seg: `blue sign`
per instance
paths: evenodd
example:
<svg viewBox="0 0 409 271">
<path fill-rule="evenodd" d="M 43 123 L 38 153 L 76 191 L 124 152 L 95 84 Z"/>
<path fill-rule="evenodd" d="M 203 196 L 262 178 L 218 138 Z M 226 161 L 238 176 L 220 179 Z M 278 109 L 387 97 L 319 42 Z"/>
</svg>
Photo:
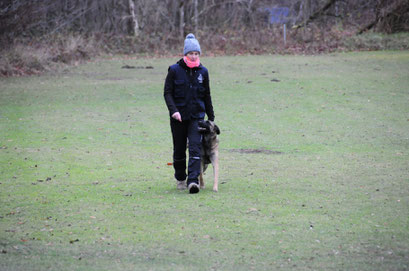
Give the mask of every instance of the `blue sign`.
<svg viewBox="0 0 409 271">
<path fill-rule="evenodd" d="M 276 8 L 268 8 L 264 9 L 268 12 L 269 12 L 269 23 L 272 24 L 284 24 L 287 22 L 287 18 L 289 14 L 289 8 L 285 7 L 278 7 Z"/>
</svg>

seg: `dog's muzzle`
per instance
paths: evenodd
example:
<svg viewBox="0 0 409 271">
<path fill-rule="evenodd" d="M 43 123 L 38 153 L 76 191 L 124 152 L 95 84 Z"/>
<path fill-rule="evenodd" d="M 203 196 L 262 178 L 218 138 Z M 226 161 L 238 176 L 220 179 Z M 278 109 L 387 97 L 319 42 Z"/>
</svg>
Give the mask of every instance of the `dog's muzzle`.
<svg viewBox="0 0 409 271">
<path fill-rule="evenodd" d="M 210 132 L 210 128 L 207 122 L 207 121 L 202 120 L 198 122 L 198 129 L 200 133 L 203 133 Z"/>
</svg>

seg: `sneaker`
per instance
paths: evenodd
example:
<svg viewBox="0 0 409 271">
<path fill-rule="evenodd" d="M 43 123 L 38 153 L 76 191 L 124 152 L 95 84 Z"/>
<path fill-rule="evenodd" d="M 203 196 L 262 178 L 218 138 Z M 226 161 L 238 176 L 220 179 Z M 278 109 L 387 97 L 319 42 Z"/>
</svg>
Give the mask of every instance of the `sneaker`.
<svg viewBox="0 0 409 271">
<path fill-rule="evenodd" d="M 186 180 L 182 180 L 184 181 L 177 181 L 177 189 L 180 190 L 185 190 L 187 187 Z"/>
<path fill-rule="evenodd" d="M 200 189 L 199 190 L 199 185 L 195 183 L 190 183 L 188 187 L 190 195 L 191 194 L 198 193 Z"/>
</svg>

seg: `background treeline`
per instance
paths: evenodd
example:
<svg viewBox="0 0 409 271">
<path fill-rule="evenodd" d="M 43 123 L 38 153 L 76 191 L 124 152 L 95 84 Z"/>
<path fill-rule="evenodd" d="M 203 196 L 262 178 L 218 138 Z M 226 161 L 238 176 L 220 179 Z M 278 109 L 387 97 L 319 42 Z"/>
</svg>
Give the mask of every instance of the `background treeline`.
<svg viewBox="0 0 409 271">
<path fill-rule="evenodd" d="M 57 62 L 66 62 L 89 57 L 98 52 L 163 54 L 180 53 L 183 40 L 187 33 L 192 32 L 199 38 L 205 53 L 291 53 L 296 52 L 311 53 L 332 51 L 354 46 L 370 49 L 382 49 L 382 42 L 361 40 L 358 35 L 369 31 L 388 34 L 409 31 L 409 1 L 404 0 L 175 0 L 1 0 L 0 5 L 0 49 L 4 51 L 30 45 Z M 408 48 L 406 37 L 397 47 Z M 286 39 L 284 40 L 284 22 L 286 26 Z"/>
</svg>

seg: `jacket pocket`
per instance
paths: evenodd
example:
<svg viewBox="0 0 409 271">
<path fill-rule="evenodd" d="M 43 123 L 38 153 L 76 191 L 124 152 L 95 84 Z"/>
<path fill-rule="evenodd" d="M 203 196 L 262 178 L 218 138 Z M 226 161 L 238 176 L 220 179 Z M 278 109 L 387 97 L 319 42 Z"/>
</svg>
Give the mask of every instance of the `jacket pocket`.
<svg viewBox="0 0 409 271">
<path fill-rule="evenodd" d="M 181 98 L 185 97 L 184 89 L 185 87 L 185 81 L 183 80 L 175 80 L 174 83 L 174 97 L 177 98 Z"/>
<path fill-rule="evenodd" d="M 204 87 L 200 86 L 198 88 L 198 96 L 199 98 L 203 98 L 205 97 L 206 89 Z"/>
<path fill-rule="evenodd" d="M 185 80 L 175 80 L 174 83 L 174 97 L 175 105 L 178 107 L 185 106 L 186 102 L 185 101 Z"/>
</svg>

